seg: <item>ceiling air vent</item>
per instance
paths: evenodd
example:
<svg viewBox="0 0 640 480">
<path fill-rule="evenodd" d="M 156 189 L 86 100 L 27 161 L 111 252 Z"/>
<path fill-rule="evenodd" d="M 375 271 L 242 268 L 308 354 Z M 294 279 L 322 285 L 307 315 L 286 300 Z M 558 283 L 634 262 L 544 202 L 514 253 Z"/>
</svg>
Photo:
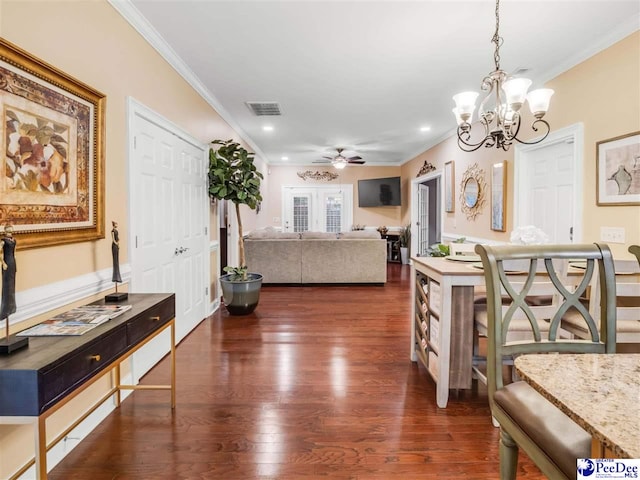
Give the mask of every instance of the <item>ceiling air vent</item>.
<svg viewBox="0 0 640 480">
<path fill-rule="evenodd" d="M 277 116 L 282 115 L 280 107 L 277 102 L 246 102 L 246 104 L 250 109 L 256 116 Z"/>
</svg>

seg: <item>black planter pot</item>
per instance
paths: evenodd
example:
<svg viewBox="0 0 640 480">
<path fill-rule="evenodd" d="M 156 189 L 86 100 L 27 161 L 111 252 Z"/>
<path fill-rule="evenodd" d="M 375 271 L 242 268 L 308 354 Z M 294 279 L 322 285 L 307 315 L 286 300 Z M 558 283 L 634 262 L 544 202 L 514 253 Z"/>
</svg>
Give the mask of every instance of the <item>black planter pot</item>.
<svg viewBox="0 0 640 480">
<path fill-rule="evenodd" d="M 220 280 L 225 306 L 231 315 L 246 315 L 252 313 L 258 305 L 263 276 L 256 273 L 248 273 L 246 282 L 242 280 L 238 281 L 230 280 L 237 276 L 234 274 L 227 274 L 220 277 Z"/>
</svg>

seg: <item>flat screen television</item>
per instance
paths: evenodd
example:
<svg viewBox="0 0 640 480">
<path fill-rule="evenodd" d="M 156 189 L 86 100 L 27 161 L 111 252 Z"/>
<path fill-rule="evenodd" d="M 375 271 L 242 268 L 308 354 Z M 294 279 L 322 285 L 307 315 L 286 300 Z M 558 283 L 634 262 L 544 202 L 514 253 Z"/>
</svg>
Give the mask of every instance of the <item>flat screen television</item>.
<svg viewBox="0 0 640 480">
<path fill-rule="evenodd" d="M 358 197 L 359 207 L 401 206 L 401 181 L 400 177 L 389 177 L 385 178 L 358 180 Z"/>
</svg>

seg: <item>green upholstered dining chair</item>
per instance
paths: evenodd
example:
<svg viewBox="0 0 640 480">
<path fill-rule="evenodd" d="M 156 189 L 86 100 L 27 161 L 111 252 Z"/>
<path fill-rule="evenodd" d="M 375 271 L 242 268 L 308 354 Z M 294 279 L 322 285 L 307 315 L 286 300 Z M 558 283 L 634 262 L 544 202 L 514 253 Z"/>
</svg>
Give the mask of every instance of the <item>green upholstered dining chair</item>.
<svg viewBox="0 0 640 480">
<path fill-rule="evenodd" d="M 522 449 L 549 479 L 576 479 L 576 459 L 591 457 L 591 436 L 523 380 L 505 384 L 502 373 L 503 360 L 522 354 L 543 353 L 613 353 L 615 349 L 615 284 L 612 255 L 607 245 L 586 245 L 476 246 L 476 251 L 481 257 L 485 274 L 488 313 L 487 384 L 491 414 L 500 426 L 500 479 L 516 479 L 518 451 Z M 550 280 L 555 285 L 561 300 L 555 306 L 555 313 L 550 316 L 548 329 L 541 331 L 531 308 L 525 300 L 535 279 L 540 261 L 544 262 Z M 558 334 L 562 317 L 570 309 L 574 309 L 586 318 L 593 331 L 589 339 L 561 339 Z M 596 271 L 601 276 L 600 289 L 601 328 L 597 329 L 593 319 L 581 300 Z M 584 273 L 575 283 L 575 288 L 567 289 L 556 271 L 557 260 L 579 260 L 587 262 Z M 512 318 L 518 310 L 523 311 L 529 322 L 531 333 L 529 337 L 512 341 L 507 336 Z M 527 278 L 523 285 L 516 288 L 511 284 L 511 276 L 505 272 L 505 263 L 514 260 L 526 261 L 529 265 Z M 504 291 L 511 298 L 511 302 L 504 302 Z M 571 379 L 567 379 L 567 388 L 571 388 Z"/>
<path fill-rule="evenodd" d="M 616 298 L 615 306 L 616 316 L 616 340 L 618 347 L 622 348 L 621 344 L 640 344 L 640 304 L 638 300 L 640 296 L 640 285 L 637 278 L 640 274 L 640 266 L 637 260 L 614 259 L 615 282 L 616 286 L 615 292 Z M 592 334 L 584 318 L 572 309 L 562 318 L 562 328 L 579 338 L 587 338 Z M 592 290 L 587 303 L 591 314 L 598 327 L 599 321 L 599 292 L 598 283 L 600 279 L 600 275 L 594 275 Z"/>
<path fill-rule="evenodd" d="M 520 309 L 515 309 L 507 329 L 504 333 L 508 342 L 533 339 L 534 333 L 528 315 L 536 319 L 536 327 L 541 335 L 546 335 L 551 326 L 550 321 L 557 309 L 557 305 L 561 300 L 561 296 L 555 285 L 547 273 L 545 264 L 543 260 L 537 260 L 536 274 L 529 286 L 524 300 L 529 307 L 527 311 Z M 473 369 L 474 377 L 486 385 L 486 357 L 481 355 L 479 339 L 488 336 L 488 309 L 485 298 L 484 302 L 475 302 L 474 309 L 474 364 Z M 528 280 L 529 265 L 527 260 L 520 260 L 514 261 L 508 260 L 503 263 L 505 271 L 509 276 L 511 287 L 517 291 L 521 291 Z M 571 288 L 567 277 L 568 259 L 553 259 L 554 269 L 557 274 L 558 278 L 567 289 Z M 503 309 L 507 309 L 514 302 L 503 287 L 502 294 Z M 509 358 L 504 361 L 504 365 L 513 365 L 513 359 Z M 566 337 L 567 332 L 559 332 Z"/>
</svg>

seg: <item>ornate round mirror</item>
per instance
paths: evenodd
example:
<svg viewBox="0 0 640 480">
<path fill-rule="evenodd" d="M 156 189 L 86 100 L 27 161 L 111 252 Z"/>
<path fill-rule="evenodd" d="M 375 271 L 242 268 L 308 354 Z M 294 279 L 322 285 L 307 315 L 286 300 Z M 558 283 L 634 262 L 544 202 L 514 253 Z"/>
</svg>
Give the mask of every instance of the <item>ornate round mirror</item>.
<svg viewBox="0 0 640 480">
<path fill-rule="evenodd" d="M 481 211 L 485 202 L 486 192 L 486 183 L 484 170 L 479 168 L 477 162 L 467 168 L 460 184 L 460 196 L 461 210 L 465 213 L 468 220 L 474 220 Z"/>
<path fill-rule="evenodd" d="M 479 186 L 478 181 L 474 178 L 468 178 L 464 185 L 463 194 L 464 192 L 464 202 L 467 207 L 471 208 L 475 207 L 478 201 L 479 193 Z"/>
</svg>

